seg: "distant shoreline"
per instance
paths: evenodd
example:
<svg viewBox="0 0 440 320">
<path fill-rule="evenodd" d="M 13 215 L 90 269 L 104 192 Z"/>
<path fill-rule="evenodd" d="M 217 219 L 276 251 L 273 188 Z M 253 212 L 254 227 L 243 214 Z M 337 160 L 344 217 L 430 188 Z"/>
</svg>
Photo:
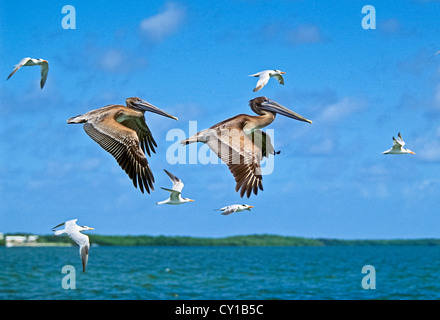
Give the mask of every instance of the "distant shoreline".
<svg viewBox="0 0 440 320">
<path fill-rule="evenodd" d="M 214 238 L 195 237 L 185 236 L 154 236 L 140 235 L 136 236 L 98 235 L 88 233 L 90 240 L 93 245 L 106 246 L 356 246 L 366 246 L 401 245 L 424 246 L 440 246 L 440 239 L 427 238 L 425 239 L 398 239 L 356 240 L 331 239 L 327 238 L 310 238 L 264 234 L 244 235 Z M 52 235 L 38 235 L 38 238 L 34 246 L 56 246 L 72 244 L 71 240 L 66 236 L 55 237 Z M 0 246 L 5 246 L 4 240 L 0 242 Z"/>
</svg>

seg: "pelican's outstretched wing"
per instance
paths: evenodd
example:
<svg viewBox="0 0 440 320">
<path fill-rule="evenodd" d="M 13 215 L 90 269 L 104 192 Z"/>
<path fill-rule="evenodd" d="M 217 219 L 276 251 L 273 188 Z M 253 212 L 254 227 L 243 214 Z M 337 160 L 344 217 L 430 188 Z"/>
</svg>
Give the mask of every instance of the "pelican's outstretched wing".
<svg viewBox="0 0 440 320">
<path fill-rule="evenodd" d="M 256 147 L 245 133 L 241 130 L 223 129 L 220 127 L 209 129 L 209 134 L 207 137 L 207 144 L 228 167 L 235 178 L 237 193 L 241 188 L 240 195 L 242 198 L 246 192 L 246 197 L 250 197 L 251 193 L 258 194 L 258 189 L 263 190 L 260 162 L 262 158 L 262 152 L 260 148 Z"/>
<path fill-rule="evenodd" d="M 148 126 L 145 121 L 145 119 L 142 115 L 142 117 L 128 118 L 123 118 L 125 119 L 119 123 L 135 131 L 139 139 L 141 148 L 145 154 L 145 151 L 151 157 L 150 149 L 155 154 L 155 148 L 157 145 Z"/>
<path fill-rule="evenodd" d="M 256 146 L 262 150 L 262 156 L 265 157 L 269 157 L 269 153 L 270 154 L 274 155 L 279 153 L 280 152 L 275 152 L 273 145 L 272 145 L 270 136 L 268 135 L 263 131 L 259 129 L 256 129 L 249 135 L 248 136 Z"/>
<path fill-rule="evenodd" d="M 105 117 L 104 119 L 88 121 L 84 125 L 84 129 L 87 134 L 105 150 L 113 156 L 121 167 L 128 175 L 132 180 L 136 188 L 138 183 L 142 194 L 145 188 L 148 193 L 155 188 L 153 187 L 154 179 L 153 175 L 145 155 L 140 146 L 139 138 L 136 132 L 121 123 L 115 121 L 113 117 Z"/>
</svg>

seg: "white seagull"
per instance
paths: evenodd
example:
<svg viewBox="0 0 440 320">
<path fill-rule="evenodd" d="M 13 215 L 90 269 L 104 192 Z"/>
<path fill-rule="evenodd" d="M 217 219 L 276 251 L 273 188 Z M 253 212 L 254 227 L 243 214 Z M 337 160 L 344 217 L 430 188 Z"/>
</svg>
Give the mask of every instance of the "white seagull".
<svg viewBox="0 0 440 320">
<path fill-rule="evenodd" d="M 258 91 L 264 87 L 268 82 L 271 77 L 275 77 L 278 81 L 280 84 L 284 85 L 284 80 L 282 74 L 285 74 L 285 72 L 278 70 L 264 70 L 266 71 L 262 71 L 255 74 L 249 75 L 251 78 L 251 76 L 255 77 L 259 77 L 259 79 L 256 86 L 253 90 L 254 92 Z"/>
<path fill-rule="evenodd" d="M 406 144 L 405 143 L 401 136 L 400 131 L 398 134 L 398 139 L 395 139 L 395 137 L 393 137 L 393 147 L 381 153 L 386 154 L 415 154 L 415 152 L 414 152 L 409 149 L 406 149 L 402 147 Z"/>
<path fill-rule="evenodd" d="M 187 198 L 182 198 L 181 195 L 181 191 L 184 185 L 182 181 L 180 179 L 164 169 L 165 172 L 170 178 L 173 183 L 173 185 L 172 189 L 165 188 L 161 187 L 161 189 L 168 191 L 171 193 L 169 198 L 163 201 L 159 202 L 157 202 L 157 205 L 164 204 L 177 205 L 188 202 L 193 202 L 194 200 Z"/>
<path fill-rule="evenodd" d="M 250 208 L 253 208 L 253 206 L 245 204 L 234 204 L 222 208 L 217 210 L 221 210 L 223 212 L 220 214 L 224 215 L 228 215 L 235 212 L 240 212 L 246 210 L 250 211 Z"/>
<path fill-rule="evenodd" d="M 73 219 L 62 223 L 51 229 L 54 229 L 63 225 L 64 225 L 64 229 L 56 230 L 52 230 L 56 236 L 66 233 L 69 237 L 79 245 L 79 252 L 82 260 L 83 272 L 85 272 L 86 267 L 88 259 L 90 244 L 88 236 L 81 233 L 79 231 L 91 230 L 95 229 L 87 226 L 80 226 L 76 224 L 77 219 Z"/>
<path fill-rule="evenodd" d="M 28 57 L 26 57 L 21 60 L 18 64 L 13 67 L 15 67 L 14 69 L 8 77 L 7 80 L 18 70 L 23 66 L 33 66 L 40 65 L 41 69 L 41 78 L 40 85 L 42 90 L 46 81 L 49 67 L 48 62 L 47 60 L 41 59 L 35 59 Z"/>
</svg>

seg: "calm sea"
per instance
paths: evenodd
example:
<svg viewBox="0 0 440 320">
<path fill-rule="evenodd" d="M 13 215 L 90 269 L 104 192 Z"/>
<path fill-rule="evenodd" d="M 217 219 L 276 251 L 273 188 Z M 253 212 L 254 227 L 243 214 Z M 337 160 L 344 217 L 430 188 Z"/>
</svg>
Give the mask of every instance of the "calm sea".
<svg viewBox="0 0 440 320">
<path fill-rule="evenodd" d="M 117 299 L 170 300 L 174 299 L 197 300 L 253 300 L 280 299 L 284 300 L 329 299 L 440 299 L 440 247 L 418 246 L 350 246 L 328 247 L 92 247 L 87 270 L 83 274 L 77 247 L 11 248 L 0 248 L 0 299 Z M 361 273 L 364 265 L 374 266 L 376 289 L 363 289 L 362 278 L 373 276 L 373 272 Z M 75 289 L 62 288 L 67 276 L 71 278 L 75 274 Z M 72 265 L 77 272 L 62 273 L 62 268 L 66 265 Z"/>
</svg>

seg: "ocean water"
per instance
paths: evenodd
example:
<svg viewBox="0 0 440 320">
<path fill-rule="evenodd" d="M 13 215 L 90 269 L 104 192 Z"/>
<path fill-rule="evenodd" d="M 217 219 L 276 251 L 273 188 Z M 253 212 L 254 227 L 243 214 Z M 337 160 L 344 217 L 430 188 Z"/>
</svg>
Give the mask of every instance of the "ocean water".
<svg viewBox="0 0 440 320">
<path fill-rule="evenodd" d="M 63 299 L 138 300 L 255 300 L 278 299 L 282 300 L 335 299 L 341 300 L 392 299 L 440 299 L 440 247 L 428 246 L 350 246 L 328 247 L 119 247 L 101 247 L 91 247 L 87 271 L 83 273 L 77 247 L 46 247 L 32 248 L 26 247 L 0 248 L 0 299 L 51 300 Z M 364 265 L 372 265 L 375 270 L 375 289 L 363 289 L 362 279 L 373 274 L 361 273 Z M 75 267 L 75 289 L 63 289 L 63 280 L 67 276 L 72 277 L 73 273 L 62 273 L 62 269 L 66 264 Z"/>
</svg>

